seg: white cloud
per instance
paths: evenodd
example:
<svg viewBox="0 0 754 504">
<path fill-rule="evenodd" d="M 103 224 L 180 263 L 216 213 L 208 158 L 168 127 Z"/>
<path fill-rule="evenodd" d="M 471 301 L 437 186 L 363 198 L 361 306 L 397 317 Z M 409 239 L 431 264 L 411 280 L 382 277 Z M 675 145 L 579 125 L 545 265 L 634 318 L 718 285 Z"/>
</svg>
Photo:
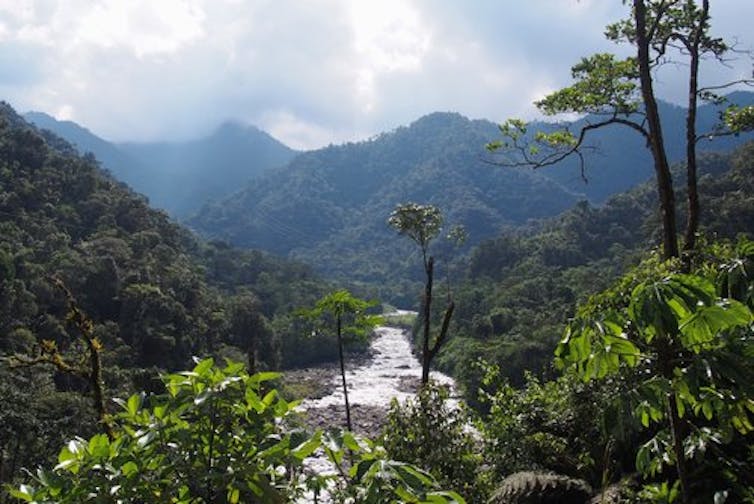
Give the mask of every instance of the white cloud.
<svg viewBox="0 0 754 504">
<path fill-rule="evenodd" d="M 157 1 L 143 0 L 102 0 L 87 10 L 78 22 L 73 35 L 73 44 L 92 45 L 106 49 L 117 48 L 124 48 L 131 51 L 138 57 L 174 53 L 185 45 L 200 38 L 204 33 L 202 25 L 204 16 L 201 8 L 194 2 L 179 0 L 161 0 Z"/>
<path fill-rule="evenodd" d="M 379 77 L 384 74 L 417 72 L 421 70 L 423 61 L 430 47 L 431 35 L 423 24 L 420 13 L 408 3 L 398 0 L 391 0 L 378 3 L 364 2 L 351 2 L 347 7 L 353 32 L 353 48 L 358 69 L 356 73 L 355 90 L 362 105 L 361 111 L 368 114 L 374 112 L 378 106 L 377 99 L 378 92 L 376 88 Z"/>
<path fill-rule="evenodd" d="M 316 146 L 322 146 L 337 142 L 356 140 L 364 137 L 346 132 L 336 132 L 323 126 L 298 117 L 289 110 L 277 110 L 266 112 L 250 121 L 276 138 L 285 139 L 288 146 L 295 149 L 304 150 Z"/>
<path fill-rule="evenodd" d="M 53 115 L 60 120 L 71 120 L 75 115 L 74 110 L 72 106 L 68 104 L 64 104 L 55 111 Z"/>
<path fill-rule="evenodd" d="M 438 110 L 454 110 L 470 116 L 500 120 L 512 115 L 529 118 L 536 114 L 531 102 L 549 90 L 568 84 L 570 67 L 580 56 L 598 51 L 619 49 L 602 38 L 603 25 L 625 15 L 626 9 L 618 0 L 539 0 L 532 2 L 493 0 L 265 0 L 0 0 L 0 93 L 20 110 L 36 109 L 65 115 L 107 138 L 118 140 L 174 139 L 202 135 L 222 121 L 233 118 L 251 120 L 293 146 L 302 148 L 365 137 L 411 122 L 423 114 Z M 727 37 L 738 33 L 745 47 L 753 45 L 747 20 L 754 18 L 754 2 L 720 2 L 713 4 L 713 29 Z M 664 75 L 666 96 L 677 100 L 673 75 Z M 729 75 L 752 71 L 749 62 Z"/>
</svg>

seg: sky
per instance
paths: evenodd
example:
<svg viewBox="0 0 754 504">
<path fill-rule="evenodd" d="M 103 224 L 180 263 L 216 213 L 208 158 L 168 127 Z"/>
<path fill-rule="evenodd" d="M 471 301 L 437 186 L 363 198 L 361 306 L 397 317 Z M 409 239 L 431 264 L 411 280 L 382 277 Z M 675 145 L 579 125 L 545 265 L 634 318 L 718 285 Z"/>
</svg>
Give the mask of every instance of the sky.
<svg viewBox="0 0 754 504">
<path fill-rule="evenodd" d="M 604 25 L 628 15 L 621 0 L 0 0 L 0 97 L 21 112 L 35 110 L 78 123 L 110 141 L 190 140 L 208 134 L 223 121 L 236 120 L 257 126 L 293 148 L 306 149 L 365 139 L 407 124 L 433 111 L 456 111 L 469 117 L 502 121 L 508 117 L 537 118 L 533 101 L 570 82 L 570 68 L 580 57 L 604 50 L 627 54 L 628 48 L 610 43 L 603 38 Z M 713 0 L 712 5 L 712 33 L 736 41 L 740 50 L 754 50 L 754 0 Z M 703 69 L 703 86 L 752 76 L 752 60 L 744 54 L 736 61 Z M 683 68 L 667 66 L 658 76 L 661 97 L 675 103 L 683 102 Z"/>
</svg>

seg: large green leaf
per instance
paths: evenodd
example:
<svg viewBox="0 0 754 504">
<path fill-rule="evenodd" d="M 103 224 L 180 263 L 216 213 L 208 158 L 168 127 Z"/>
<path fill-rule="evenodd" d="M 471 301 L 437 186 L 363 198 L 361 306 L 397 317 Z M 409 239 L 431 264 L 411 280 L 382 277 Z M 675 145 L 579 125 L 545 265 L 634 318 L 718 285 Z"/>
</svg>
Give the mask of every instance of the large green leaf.
<svg viewBox="0 0 754 504">
<path fill-rule="evenodd" d="M 684 320 L 679 328 L 682 336 L 681 340 L 686 348 L 698 353 L 708 348 L 722 332 L 738 327 L 744 326 L 752 322 L 752 314 L 746 305 L 733 300 L 726 300 L 710 306 L 701 306 L 690 316 Z"/>
</svg>

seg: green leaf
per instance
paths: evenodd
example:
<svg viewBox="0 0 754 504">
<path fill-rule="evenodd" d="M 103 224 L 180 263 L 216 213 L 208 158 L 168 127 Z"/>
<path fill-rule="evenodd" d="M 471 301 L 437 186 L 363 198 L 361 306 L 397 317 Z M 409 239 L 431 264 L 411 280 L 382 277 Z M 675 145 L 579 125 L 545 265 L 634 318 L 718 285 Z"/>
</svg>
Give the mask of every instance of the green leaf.
<svg viewBox="0 0 754 504">
<path fill-rule="evenodd" d="M 311 438 L 303 442 L 291 451 L 293 456 L 300 460 L 310 456 L 315 450 L 321 446 L 322 431 L 318 430 Z"/>
<path fill-rule="evenodd" d="M 430 502 L 437 502 L 455 504 L 466 504 L 465 500 L 462 496 L 457 493 L 453 491 L 435 491 L 427 494 L 427 499 L 433 499 L 439 497 L 444 499 L 440 501 L 430 500 Z"/>
<path fill-rule="evenodd" d="M 702 408 L 702 412 L 707 420 L 711 420 L 713 416 L 713 407 L 711 401 L 704 401 L 701 406 Z"/>
<path fill-rule="evenodd" d="M 209 370 L 213 367 L 214 363 L 214 359 L 208 358 L 198 362 L 198 364 L 194 367 L 193 372 L 198 376 L 206 376 Z"/>
<path fill-rule="evenodd" d="M 104 434 L 99 434 L 92 437 L 89 441 L 87 449 L 88 453 L 94 458 L 96 459 L 108 457 L 110 453 L 110 445 L 109 438 Z"/>
<path fill-rule="evenodd" d="M 82 454 L 85 450 L 83 446 L 83 440 L 76 439 L 70 441 L 60 452 L 58 456 L 58 463 L 55 467 L 55 470 L 64 469 L 74 474 L 78 473 L 80 466 L 80 461 Z"/>
<path fill-rule="evenodd" d="M 143 394 L 132 394 L 129 398 L 126 404 L 126 409 L 128 413 L 135 416 L 141 406 L 143 399 Z"/>
<path fill-rule="evenodd" d="M 370 470 L 373 465 L 376 461 L 376 459 L 368 459 L 361 461 L 355 466 L 351 468 L 350 472 L 350 476 L 355 478 L 360 481 L 364 478 L 364 477 Z"/>
<path fill-rule="evenodd" d="M 278 396 L 277 390 L 273 389 L 274 390 L 271 390 L 266 394 L 262 400 L 262 403 L 267 407 L 269 407 L 275 400 Z"/>
<path fill-rule="evenodd" d="M 361 452 L 361 447 L 353 433 L 347 431 L 343 433 L 343 445 L 354 452 Z"/>
<path fill-rule="evenodd" d="M 683 337 L 682 340 L 686 348 L 693 350 L 697 353 L 708 348 L 707 344 L 714 341 L 719 334 L 730 329 L 747 325 L 752 322 L 752 313 L 746 305 L 732 300 L 728 300 L 717 304 L 702 307 L 695 312 L 682 323 L 679 329 Z"/>
<path fill-rule="evenodd" d="M 257 413 L 261 413 L 265 409 L 265 405 L 261 400 L 256 392 L 252 388 L 247 388 L 245 392 L 245 399 L 248 406 L 254 409 Z"/>
<path fill-rule="evenodd" d="M 30 502 L 34 501 L 33 490 L 28 486 L 23 484 L 17 489 L 10 488 L 9 492 L 11 496 L 25 501 Z"/>
<path fill-rule="evenodd" d="M 640 414 L 640 419 L 641 423 L 645 428 L 649 427 L 650 419 L 649 411 L 646 409 L 642 409 L 641 413 Z"/>
<path fill-rule="evenodd" d="M 134 474 L 138 471 L 138 467 L 137 464 L 132 461 L 127 462 L 121 466 L 121 472 L 127 477 L 129 477 Z"/>
<path fill-rule="evenodd" d="M 258 384 L 269 381 L 275 380 L 281 377 L 281 373 L 277 372 L 261 372 L 253 374 L 249 377 L 249 381 L 253 384 Z"/>
<path fill-rule="evenodd" d="M 397 473 L 400 475 L 402 480 L 408 484 L 411 488 L 418 489 L 433 486 L 434 482 L 433 478 L 429 475 L 408 464 L 397 464 L 395 468 Z"/>
</svg>

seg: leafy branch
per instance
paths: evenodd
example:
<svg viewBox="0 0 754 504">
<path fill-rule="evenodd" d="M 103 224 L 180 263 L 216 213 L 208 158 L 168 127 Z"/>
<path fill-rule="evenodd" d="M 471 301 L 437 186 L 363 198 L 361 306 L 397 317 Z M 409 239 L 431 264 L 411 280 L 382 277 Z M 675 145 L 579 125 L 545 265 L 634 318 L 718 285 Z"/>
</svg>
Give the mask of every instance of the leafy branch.
<svg viewBox="0 0 754 504">
<path fill-rule="evenodd" d="M 10 358 L 11 367 L 26 367 L 45 364 L 51 365 L 60 372 L 78 377 L 85 380 L 91 388 L 93 405 L 99 421 L 108 437 L 114 440 L 114 432 L 112 422 L 106 408 L 104 386 L 102 376 L 102 365 L 101 356 L 102 344 L 94 334 L 94 323 L 80 307 L 71 292 L 60 278 L 51 276 L 47 278 L 65 297 L 68 310 L 65 321 L 75 327 L 81 341 L 85 346 L 87 351 L 78 363 L 72 363 L 69 358 L 63 355 L 55 342 L 50 340 L 43 340 L 37 347 L 38 352 L 36 356 L 15 355 Z"/>
</svg>

